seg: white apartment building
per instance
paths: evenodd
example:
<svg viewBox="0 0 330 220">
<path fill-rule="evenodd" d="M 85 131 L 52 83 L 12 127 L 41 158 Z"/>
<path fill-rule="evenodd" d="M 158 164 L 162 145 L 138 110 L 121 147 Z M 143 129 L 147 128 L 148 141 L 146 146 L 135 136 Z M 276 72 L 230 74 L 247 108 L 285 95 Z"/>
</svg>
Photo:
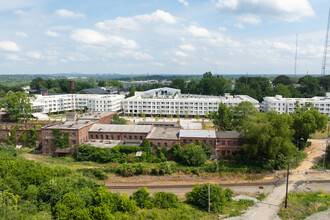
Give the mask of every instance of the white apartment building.
<svg viewBox="0 0 330 220">
<path fill-rule="evenodd" d="M 225 96 L 209 96 L 201 95 L 181 94 L 181 91 L 178 89 L 168 88 L 163 88 L 155 89 L 142 92 L 135 92 L 135 96 L 122 100 L 122 107 L 124 114 L 131 114 L 138 115 L 136 114 L 155 115 L 176 115 L 185 116 L 183 115 L 196 116 L 194 115 L 204 116 L 214 111 L 217 111 L 220 103 L 224 103 L 228 106 L 234 106 L 238 105 L 241 101 L 248 101 L 254 104 L 255 107 L 259 108 L 259 102 L 251 97 L 244 95 L 238 95 L 232 96 L 226 93 Z"/>
<path fill-rule="evenodd" d="M 58 95 L 53 95 L 45 96 L 37 95 L 35 100 L 31 100 L 33 108 L 36 112 L 49 113 L 49 112 L 53 113 L 67 111 L 78 110 L 82 110 L 86 108 L 92 111 L 98 111 L 115 112 L 121 110 L 121 102 L 124 98 L 124 95 L 105 95 L 83 94 L 62 94 Z"/>
<path fill-rule="evenodd" d="M 321 114 L 324 114 L 330 116 L 330 93 L 326 93 L 326 97 L 301 98 L 284 98 L 280 95 L 276 95 L 275 97 L 264 97 L 263 101 L 261 105 L 261 111 L 264 112 L 274 110 L 279 113 L 287 113 L 292 114 L 295 110 L 295 103 L 298 102 L 300 107 L 307 103 L 311 103 L 314 107 L 316 107 Z"/>
</svg>

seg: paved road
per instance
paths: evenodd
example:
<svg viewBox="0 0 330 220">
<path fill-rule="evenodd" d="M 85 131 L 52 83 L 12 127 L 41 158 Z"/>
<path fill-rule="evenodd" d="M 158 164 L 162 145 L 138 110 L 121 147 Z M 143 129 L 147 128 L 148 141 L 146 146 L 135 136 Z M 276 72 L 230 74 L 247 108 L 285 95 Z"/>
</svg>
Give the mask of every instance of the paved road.
<svg viewBox="0 0 330 220">
<path fill-rule="evenodd" d="M 276 186 L 273 192 L 261 203 L 259 203 L 252 207 L 243 215 L 238 217 L 230 218 L 228 219 L 233 220 L 275 220 L 280 219 L 277 214 L 281 207 L 281 205 L 285 197 L 286 187 L 285 182 Z M 317 162 L 317 158 L 321 157 L 325 150 L 326 144 L 325 140 L 312 140 L 313 142 L 318 144 L 318 146 L 313 152 L 309 153 L 307 159 L 294 171 L 302 171 L 308 169 L 310 169 L 313 164 Z M 308 176 L 300 174 L 295 174 L 298 172 L 293 172 L 294 174 L 290 176 L 289 191 L 293 188 L 295 184 L 299 183 L 299 182 L 308 178 Z"/>
</svg>

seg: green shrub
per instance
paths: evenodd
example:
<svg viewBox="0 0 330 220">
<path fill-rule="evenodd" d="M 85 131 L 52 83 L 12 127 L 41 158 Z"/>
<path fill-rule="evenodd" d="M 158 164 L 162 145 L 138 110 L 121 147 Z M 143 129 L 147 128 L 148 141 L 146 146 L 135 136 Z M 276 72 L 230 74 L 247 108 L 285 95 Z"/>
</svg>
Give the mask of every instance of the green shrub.
<svg viewBox="0 0 330 220">
<path fill-rule="evenodd" d="M 161 175 L 170 174 L 172 173 L 171 165 L 167 162 L 163 162 L 161 163 L 156 165 L 155 168 L 153 168 L 151 172 L 152 174 L 157 176 Z"/>
<path fill-rule="evenodd" d="M 178 195 L 177 197 L 175 194 L 171 193 L 160 192 L 156 192 L 155 194 L 154 192 L 154 196 L 152 200 L 155 206 L 156 207 L 162 209 L 174 208 L 178 207 L 179 203 Z"/>
<path fill-rule="evenodd" d="M 153 207 L 153 204 L 151 200 L 150 193 L 148 189 L 149 188 L 144 187 L 143 188 L 139 188 L 137 191 L 133 192 L 132 196 L 130 198 L 136 201 L 137 206 L 139 206 L 141 208 L 146 208 L 148 209 Z"/>
<path fill-rule="evenodd" d="M 117 150 L 121 153 L 128 154 L 135 153 L 142 150 L 141 149 L 141 148 L 136 146 L 122 145 L 118 145 L 114 147 L 113 146 L 112 150 Z"/>
<path fill-rule="evenodd" d="M 108 177 L 102 169 L 98 168 L 83 168 L 76 171 L 81 172 L 82 172 L 84 176 L 86 176 L 99 179 L 100 180 L 106 180 Z"/>
<path fill-rule="evenodd" d="M 126 164 L 121 165 L 121 167 L 117 169 L 117 171 L 116 173 L 121 176 L 126 177 L 137 175 L 144 175 L 149 174 L 149 171 L 148 166 L 142 163 L 134 164 L 130 164 L 124 163 Z"/>
</svg>

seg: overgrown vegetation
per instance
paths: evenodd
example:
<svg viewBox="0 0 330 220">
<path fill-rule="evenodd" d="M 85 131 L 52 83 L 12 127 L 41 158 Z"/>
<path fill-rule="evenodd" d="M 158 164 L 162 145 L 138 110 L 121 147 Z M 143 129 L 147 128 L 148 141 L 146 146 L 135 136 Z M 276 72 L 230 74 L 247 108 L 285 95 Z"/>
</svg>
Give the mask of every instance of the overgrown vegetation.
<svg viewBox="0 0 330 220">
<path fill-rule="evenodd" d="M 286 208 L 282 207 L 278 214 L 282 219 L 304 219 L 309 216 L 315 213 L 319 212 L 324 211 L 330 208 L 330 194 L 327 194 L 319 191 L 319 192 L 312 193 L 298 192 L 300 193 L 294 192 L 289 194 L 288 197 L 288 208 Z"/>
<path fill-rule="evenodd" d="M 90 170 L 84 169 L 78 170 L 78 172 L 83 172 L 85 176 L 80 175 L 68 168 L 63 167 L 47 166 L 31 161 L 19 158 L 16 151 L 13 147 L 0 145 L 0 218 L 3 219 L 137 219 L 143 219 L 148 216 L 153 216 L 154 219 L 176 219 L 180 218 L 189 219 L 194 219 L 198 216 L 208 216 L 213 218 L 213 215 L 196 209 L 197 208 L 204 209 L 197 204 L 196 208 L 186 204 L 180 204 L 178 197 L 171 193 L 157 192 L 152 197 L 147 188 L 138 189 L 130 198 L 125 194 L 113 193 L 98 183 L 87 177 L 92 173 L 95 177 L 103 175 L 102 171 L 95 169 Z M 247 207 L 242 200 L 234 205 L 228 203 L 222 208 L 228 212 L 236 214 Z M 227 193 L 224 189 L 224 196 L 231 197 L 232 193 Z"/>
<path fill-rule="evenodd" d="M 111 122 L 113 124 L 127 124 L 127 121 L 123 118 L 119 117 L 117 113 L 115 113 Z"/>
</svg>

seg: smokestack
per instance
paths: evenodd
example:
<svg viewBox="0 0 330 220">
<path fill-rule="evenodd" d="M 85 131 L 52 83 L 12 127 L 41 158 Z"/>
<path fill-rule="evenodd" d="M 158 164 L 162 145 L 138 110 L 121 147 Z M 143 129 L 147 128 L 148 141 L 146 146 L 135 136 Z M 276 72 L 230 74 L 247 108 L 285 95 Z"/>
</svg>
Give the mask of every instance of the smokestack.
<svg viewBox="0 0 330 220">
<path fill-rule="evenodd" d="M 69 82 L 69 89 L 72 94 L 73 94 L 75 89 L 74 84 L 74 80 L 70 79 Z"/>
</svg>

